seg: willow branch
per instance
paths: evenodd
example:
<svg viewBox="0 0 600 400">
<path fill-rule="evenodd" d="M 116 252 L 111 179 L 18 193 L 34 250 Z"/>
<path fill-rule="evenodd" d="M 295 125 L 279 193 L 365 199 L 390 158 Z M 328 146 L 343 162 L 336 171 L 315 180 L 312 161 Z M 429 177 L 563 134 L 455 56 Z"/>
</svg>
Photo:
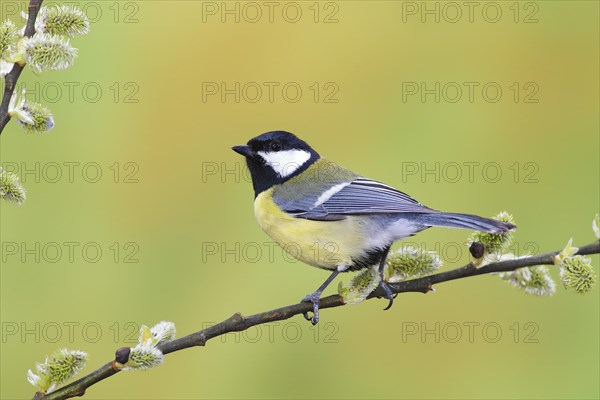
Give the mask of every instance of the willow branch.
<svg viewBox="0 0 600 400">
<path fill-rule="evenodd" d="M 2 101 L 0 105 L 0 136 L 11 118 L 8 111 L 10 100 L 16 88 L 17 82 L 25 66 L 15 63 L 12 69 L 5 77 L 5 83 Z M 30 0 L 28 8 L 28 18 L 24 33 L 24 37 L 31 37 L 35 32 L 35 23 L 43 0 Z"/>
<path fill-rule="evenodd" d="M 253 326 L 288 319 L 296 315 L 312 311 L 312 303 L 299 303 L 248 316 L 237 313 L 225 320 L 213 326 L 158 346 L 161 351 L 166 354 L 198 346 L 204 346 L 208 340 L 232 332 L 243 331 Z M 556 251 L 540 255 L 493 263 L 478 268 L 470 264 L 448 271 L 410 280 L 388 284 L 394 293 L 418 292 L 425 293 L 431 291 L 434 284 L 480 275 L 502 272 L 513 271 L 520 268 L 538 265 L 554 265 L 554 257 L 560 252 Z M 74 382 L 49 394 L 36 393 L 33 400 L 60 400 L 84 395 L 87 388 L 119 372 L 114 360 Z M 343 306 L 344 302 L 341 295 L 332 295 L 321 299 L 320 309 L 324 309 Z M 590 244 L 579 248 L 577 255 L 600 254 L 600 241 Z M 379 286 L 368 298 L 382 297 L 384 293 Z"/>
</svg>

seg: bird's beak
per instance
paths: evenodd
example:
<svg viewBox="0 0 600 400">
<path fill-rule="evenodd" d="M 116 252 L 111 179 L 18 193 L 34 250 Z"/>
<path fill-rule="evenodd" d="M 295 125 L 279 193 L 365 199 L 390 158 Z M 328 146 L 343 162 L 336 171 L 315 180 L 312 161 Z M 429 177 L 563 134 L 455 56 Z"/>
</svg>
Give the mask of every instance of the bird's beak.
<svg viewBox="0 0 600 400">
<path fill-rule="evenodd" d="M 233 145 L 232 150 L 246 157 L 251 157 L 255 155 L 255 154 L 250 147 L 251 146 L 245 145 L 237 145 L 239 146 L 234 146 Z"/>
</svg>

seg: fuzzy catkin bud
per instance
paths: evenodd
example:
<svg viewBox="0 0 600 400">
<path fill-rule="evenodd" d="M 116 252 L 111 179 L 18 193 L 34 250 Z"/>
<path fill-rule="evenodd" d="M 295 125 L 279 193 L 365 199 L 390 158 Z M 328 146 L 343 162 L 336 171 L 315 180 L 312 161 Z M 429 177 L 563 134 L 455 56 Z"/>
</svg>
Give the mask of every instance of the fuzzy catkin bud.
<svg viewBox="0 0 600 400">
<path fill-rule="evenodd" d="M 16 46 L 19 36 L 18 31 L 14 23 L 8 19 L 0 23 L 0 59 L 7 60 L 9 55 L 10 49 Z"/>
<path fill-rule="evenodd" d="M 33 122 L 32 124 L 23 121 L 17 118 L 17 120 L 26 133 L 43 133 L 51 130 L 54 126 L 54 120 L 51 111 L 46 107 L 38 103 L 25 103 L 21 110 L 28 115 Z"/>
<path fill-rule="evenodd" d="M 138 345 L 132 348 L 127 353 L 125 349 L 121 349 L 117 352 L 115 361 L 122 365 L 122 370 L 133 370 L 148 369 L 159 365 L 164 361 L 164 357 L 162 353 L 156 346 L 174 339 L 176 331 L 175 323 L 167 321 L 162 321 L 151 328 L 145 325 L 141 325 L 138 340 Z"/>
<path fill-rule="evenodd" d="M 377 266 L 372 266 L 374 267 L 367 268 L 357 273 L 353 278 L 348 286 L 345 286 L 341 281 L 338 286 L 338 292 L 343 298 L 345 304 L 356 304 L 365 300 L 371 292 L 372 292 L 377 288 L 381 280 Z"/>
<path fill-rule="evenodd" d="M 50 374 L 52 382 L 57 385 L 59 385 L 69 380 L 78 374 L 83 367 L 84 367 L 87 360 L 87 353 L 77 350 L 72 350 L 62 349 L 52 355 L 48 364 L 48 370 Z"/>
<path fill-rule="evenodd" d="M 28 381 L 42 393 L 49 393 L 57 386 L 64 383 L 77 375 L 85 365 L 87 358 L 87 353 L 77 350 L 73 350 L 61 349 L 45 359 L 45 363 L 36 363 L 36 371 L 35 373 L 30 369 L 27 374 Z"/>
<path fill-rule="evenodd" d="M 68 40 L 58 36 L 54 36 L 42 33 L 37 33 L 30 38 L 23 39 L 23 47 L 25 56 L 25 60 L 30 66 L 34 72 L 39 73 L 45 70 L 61 70 L 72 66 L 77 55 L 77 49 L 71 46 Z"/>
<path fill-rule="evenodd" d="M 161 351 L 154 347 L 141 345 L 139 344 L 131 349 L 127 363 L 124 365 L 123 370 L 142 370 L 155 367 L 163 363 L 164 357 Z"/>
<path fill-rule="evenodd" d="M 560 265 L 560 278 L 565 288 L 571 289 L 578 293 L 587 293 L 596 285 L 597 277 L 592 266 L 591 259 L 585 256 L 578 255 L 564 258 Z"/>
<path fill-rule="evenodd" d="M 391 282 L 397 282 L 412 278 L 416 278 L 433 273 L 441 267 L 442 263 L 438 255 L 434 252 L 425 250 L 411 246 L 407 246 L 389 255 L 387 259 L 385 273 L 386 281 Z"/>
<path fill-rule="evenodd" d="M 26 192 L 19 179 L 17 175 L 11 172 L 5 171 L 0 166 L 0 199 L 13 203 L 20 205 L 26 200 Z"/>
<path fill-rule="evenodd" d="M 507 281 L 517 288 L 523 289 L 526 293 L 541 296 L 552 296 L 555 292 L 555 284 L 550 275 L 547 267 L 542 265 L 539 266 L 527 267 L 508 272 L 503 272 L 498 274 L 501 278 Z"/>
<path fill-rule="evenodd" d="M 163 343 L 169 342 L 175 338 L 176 330 L 174 322 L 165 321 L 161 321 L 150 329 L 152 334 L 157 341 L 156 345 L 159 345 Z"/>
<path fill-rule="evenodd" d="M 42 7 L 39 12 L 36 22 L 36 31 L 47 33 L 53 35 L 62 35 L 72 37 L 77 34 L 84 35 L 89 32 L 90 24 L 89 20 L 84 12 L 73 6 L 65 5 L 52 5 Z"/>
</svg>

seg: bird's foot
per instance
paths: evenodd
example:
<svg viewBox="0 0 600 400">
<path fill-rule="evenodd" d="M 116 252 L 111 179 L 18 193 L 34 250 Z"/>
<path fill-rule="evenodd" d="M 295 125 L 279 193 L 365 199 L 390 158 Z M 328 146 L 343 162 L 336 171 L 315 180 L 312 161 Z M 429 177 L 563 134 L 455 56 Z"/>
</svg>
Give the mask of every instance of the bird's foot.
<svg viewBox="0 0 600 400">
<path fill-rule="evenodd" d="M 387 310 L 391 308 L 395 297 L 390 287 L 386 281 L 382 280 L 381 279 L 380 285 L 383 290 L 385 294 L 383 297 L 389 300 L 388 306 L 383 310 Z"/>
<path fill-rule="evenodd" d="M 321 292 L 317 291 L 308 295 L 301 300 L 301 302 L 309 302 L 313 304 L 313 315 L 311 319 L 308 312 L 303 313 L 304 318 L 309 321 L 314 325 L 318 324 L 319 318 L 319 309 Z"/>
</svg>

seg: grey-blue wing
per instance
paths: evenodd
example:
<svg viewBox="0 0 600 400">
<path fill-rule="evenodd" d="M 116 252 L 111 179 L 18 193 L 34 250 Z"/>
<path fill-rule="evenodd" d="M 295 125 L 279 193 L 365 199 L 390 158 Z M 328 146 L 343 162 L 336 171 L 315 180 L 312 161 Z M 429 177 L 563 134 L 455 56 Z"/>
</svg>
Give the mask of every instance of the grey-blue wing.
<svg viewBox="0 0 600 400">
<path fill-rule="evenodd" d="M 365 178 L 359 178 L 331 189 L 330 192 L 322 195 L 309 205 L 305 201 L 294 204 L 287 204 L 286 211 L 298 218 L 304 218 L 314 220 L 337 220 L 342 219 L 349 215 L 362 215 L 396 213 L 435 213 L 439 212 L 423 205 L 408 195 L 385 184 Z"/>
</svg>

